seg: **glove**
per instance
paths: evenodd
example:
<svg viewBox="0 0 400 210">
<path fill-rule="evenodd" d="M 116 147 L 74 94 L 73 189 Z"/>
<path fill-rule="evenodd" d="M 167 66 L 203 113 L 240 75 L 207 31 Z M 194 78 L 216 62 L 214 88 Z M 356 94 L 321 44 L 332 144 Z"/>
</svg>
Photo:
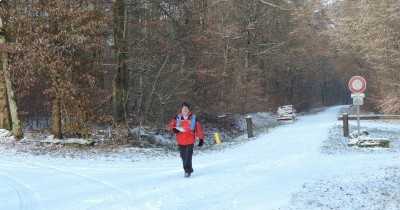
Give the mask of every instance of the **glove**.
<svg viewBox="0 0 400 210">
<path fill-rule="evenodd" d="M 199 139 L 199 142 L 197 146 L 201 146 L 200 147 L 204 144 L 204 140 L 203 139 Z"/>
<path fill-rule="evenodd" d="M 174 128 L 173 127 L 173 132 L 178 133 L 180 132 L 178 129 Z"/>
</svg>

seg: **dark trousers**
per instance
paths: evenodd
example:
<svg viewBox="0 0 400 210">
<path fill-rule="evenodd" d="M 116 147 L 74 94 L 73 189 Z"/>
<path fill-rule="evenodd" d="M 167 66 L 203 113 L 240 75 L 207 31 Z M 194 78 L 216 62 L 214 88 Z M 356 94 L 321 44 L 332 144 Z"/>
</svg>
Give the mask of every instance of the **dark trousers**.
<svg viewBox="0 0 400 210">
<path fill-rule="evenodd" d="M 192 164 L 192 160 L 193 150 L 194 144 L 189 144 L 191 145 L 177 145 L 179 146 L 180 156 L 182 160 L 183 166 L 183 168 L 186 173 L 192 173 L 193 171 Z"/>
</svg>

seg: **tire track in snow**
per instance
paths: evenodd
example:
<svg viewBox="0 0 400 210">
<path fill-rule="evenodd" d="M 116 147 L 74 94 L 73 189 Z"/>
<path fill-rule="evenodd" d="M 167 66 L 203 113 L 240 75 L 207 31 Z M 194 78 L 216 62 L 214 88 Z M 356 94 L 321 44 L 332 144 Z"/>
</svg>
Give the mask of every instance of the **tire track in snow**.
<svg viewBox="0 0 400 210">
<path fill-rule="evenodd" d="M 36 166 L 29 165 L 26 163 L 18 162 L 10 160 L 6 160 L 7 163 L 0 162 L 0 168 L 2 171 L 7 170 L 16 170 L 24 172 L 33 172 L 38 170 L 39 168 Z M 41 172 L 51 172 L 49 171 L 45 171 L 41 170 Z"/>
<path fill-rule="evenodd" d="M 99 203 L 94 205 L 87 209 L 97 209 L 97 206 L 101 205 L 104 203 L 109 203 L 118 200 L 122 197 L 127 197 L 132 195 L 132 193 L 131 192 L 118 187 L 106 181 L 99 179 L 94 178 L 88 175 L 87 175 L 73 171 L 67 170 L 59 167 L 44 165 L 45 164 L 31 163 L 34 165 L 50 169 L 54 171 L 63 172 L 61 173 L 71 174 L 75 176 L 80 177 L 86 180 L 96 183 L 100 184 L 106 191 L 106 192 L 112 196 L 112 197 Z"/>
<path fill-rule="evenodd" d="M 131 196 L 131 192 L 118 187 L 106 181 L 99 179 L 94 178 L 88 175 L 69 170 L 61 168 L 62 167 L 49 166 L 44 164 L 23 162 L 12 160 L 7 160 L 7 162 L 11 162 L 23 166 L 23 170 L 27 169 L 28 170 L 32 171 L 35 169 L 41 170 L 43 173 L 43 169 L 49 172 L 53 171 L 54 172 L 60 172 L 66 174 L 72 174 L 73 176 L 80 177 L 91 182 L 98 184 L 103 187 L 106 191 L 111 197 L 103 201 L 101 201 L 88 209 L 96 209 L 95 207 L 101 204 L 105 203 L 114 202 L 120 199 L 121 196 L 126 197 Z M 2 168 L 9 167 L 10 169 L 15 168 L 10 165 L 6 164 L 5 167 L 0 167 Z M 21 170 L 21 166 L 15 169 L 17 169 Z M 24 209 L 32 209 L 30 208 L 21 208 Z"/>
<path fill-rule="evenodd" d="M 4 179 L 8 181 L 9 182 L 7 182 L 10 186 L 15 192 L 18 198 L 19 202 L 19 210 L 44 209 L 43 204 L 40 197 L 38 193 L 31 188 L 30 185 L 27 184 L 13 176 L 9 175 L 5 173 L 0 173 L 0 176 Z"/>
</svg>

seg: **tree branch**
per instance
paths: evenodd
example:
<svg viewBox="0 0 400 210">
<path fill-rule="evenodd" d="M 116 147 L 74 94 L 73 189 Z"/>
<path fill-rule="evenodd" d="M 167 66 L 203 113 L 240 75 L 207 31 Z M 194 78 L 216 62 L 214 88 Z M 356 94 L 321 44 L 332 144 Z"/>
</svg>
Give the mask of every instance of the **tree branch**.
<svg viewBox="0 0 400 210">
<path fill-rule="evenodd" d="M 258 0 L 261 2 L 268 5 L 273 7 L 276 8 L 283 10 L 291 10 L 289 9 L 283 8 L 277 5 L 271 3 L 264 0 Z"/>
</svg>

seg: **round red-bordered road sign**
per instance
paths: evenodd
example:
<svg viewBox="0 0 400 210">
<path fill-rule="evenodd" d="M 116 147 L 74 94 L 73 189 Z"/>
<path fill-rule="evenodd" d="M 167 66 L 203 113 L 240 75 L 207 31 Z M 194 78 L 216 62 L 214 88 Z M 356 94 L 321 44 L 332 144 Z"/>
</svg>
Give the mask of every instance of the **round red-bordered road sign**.
<svg viewBox="0 0 400 210">
<path fill-rule="evenodd" d="M 351 92 L 356 93 L 363 93 L 366 88 L 366 81 L 363 77 L 359 76 L 353 76 L 349 81 L 348 85 Z"/>
</svg>

